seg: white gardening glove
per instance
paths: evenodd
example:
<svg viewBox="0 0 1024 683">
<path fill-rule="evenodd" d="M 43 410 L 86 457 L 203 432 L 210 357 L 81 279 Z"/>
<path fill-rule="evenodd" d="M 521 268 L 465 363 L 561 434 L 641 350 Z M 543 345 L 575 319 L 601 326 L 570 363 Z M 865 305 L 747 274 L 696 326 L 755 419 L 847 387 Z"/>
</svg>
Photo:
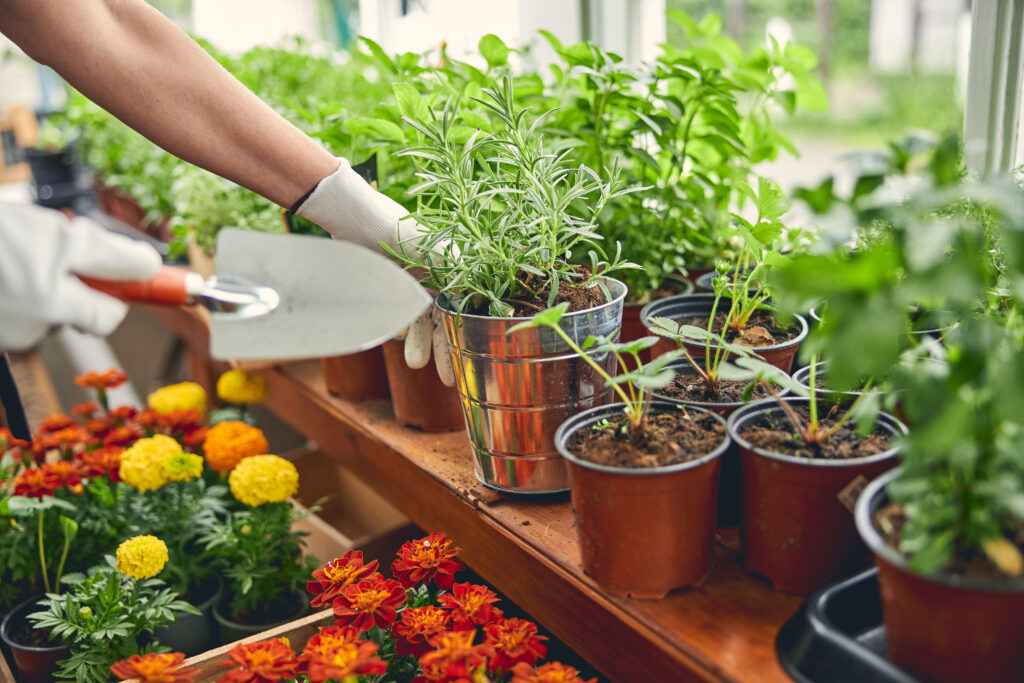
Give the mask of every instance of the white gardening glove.
<svg viewBox="0 0 1024 683">
<path fill-rule="evenodd" d="M 0 351 L 27 349 L 40 340 L 51 326 L 68 324 L 83 331 L 99 335 L 109 335 L 120 323 L 128 311 L 123 302 L 87 287 L 74 274 L 106 279 L 132 281 L 148 279 L 155 276 L 161 265 L 161 257 L 151 246 L 109 232 L 87 218 L 77 217 L 69 221 L 61 212 L 29 205 L 0 203 Z"/>
<path fill-rule="evenodd" d="M 381 241 L 399 252 L 415 250 L 424 230 L 404 207 L 373 188 L 353 170 L 347 160 L 339 158 L 339 167 L 335 172 L 321 180 L 311 194 L 295 208 L 297 213 L 319 225 L 336 239 L 352 242 L 379 251 Z M 409 367 L 416 369 L 426 366 L 430 359 L 432 344 L 439 377 L 448 387 L 455 384 L 445 333 L 438 317 L 428 311 L 395 338 L 405 338 L 405 358 Z"/>
</svg>

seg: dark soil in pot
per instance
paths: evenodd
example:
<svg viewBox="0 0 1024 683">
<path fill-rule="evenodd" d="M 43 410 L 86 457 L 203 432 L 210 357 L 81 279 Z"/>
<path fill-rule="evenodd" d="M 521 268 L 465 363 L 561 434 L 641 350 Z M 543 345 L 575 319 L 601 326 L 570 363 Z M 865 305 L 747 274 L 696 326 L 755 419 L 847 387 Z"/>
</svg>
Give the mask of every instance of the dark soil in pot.
<svg viewBox="0 0 1024 683">
<path fill-rule="evenodd" d="M 673 589 L 701 583 L 711 571 L 720 455 L 728 448 L 721 417 L 695 407 L 684 414 L 676 404 L 653 400 L 646 428 L 638 439 L 622 432 L 622 403 L 590 409 L 567 420 L 556 433 L 556 444 L 568 462 L 571 496 L 578 524 L 584 571 L 610 593 L 643 598 L 660 598 Z"/>
<path fill-rule="evenodd" d="M 891 471 L 871 483 L 858 500 L 856 516 L 858 532 L 875 555 L 889 653 L 895 663 L 920 679 L 942 683 L 1014 681 L 1024 680 L 1024 579 L 991 576 L 996 572 L 985 557 L 961 556 L 948 570 L 928 575 L 911 573 L 905 556 L 894 547 L 903 524 L 897 507 L 889 506 L 885 488 L 897 473 Z M 1023 548 L 1022 541 L 1018 533 L 1017 545 Z"/>
<path fill-rule="evenodd" d="M 728 423 L 729 436 L 737 442 L 741 455 L 741 540 L 745 569 L 769 579 L 778 590 L 805 594 L 862 568 L 868 563 L 868 553 L 858 539 L 851 510 L 841 501 L 841 496 L 895 465 L 897 450 L 886 441 L 906 431 L 901 422 L 882 412 L 874 433 L 862 444 L 851 427 L 843 427 L 823 446 L 803 444 L 794 439 L 792 426 L 774 398 L 750 404 L 732 414 Z M 807 415 L 808 398 L 786 398 L 787 404 Z M 819 416 L 827 416 L 832 406 L 820 401 Z"/>
<path fill-rule="evenodd" d="M 338 397 L 350 400 L 361 400 L 386 398 L 390 395 L 382 347 L 376 347 L 371 349 L 357 353 L 323 358 L 322 363 L 323 372 L 328 391 Z"/>
<path fill-rule="evenodd" d="M 200 610 L 200 615 L 178 613 L 171 623 L 156 629 L 153 635 L 161 644 L 190 656 L 210 650 L 220 644 L 219 633 L 212 615 L 214 607 L 221 597 L 221 582 L 214 577 L 191 589 L 182 598 Z"/>
<path fill-rule="evenodd" d="M 236 616 L 231 614 L 230 605 L 230 595 L 226 595 L 215 605 L 213 615 L 220 629 L 221 642 L 229 643 L 301 617 L 308 613 L 310 609 L 306 595 L 300 591 L 278 593 L 269 604 L 261 605 L 259 610 L 244 611 Z"/>
<path fill-rule="evenodd" d="M 549 305 L 550 286 L 544 278 L 533 274 L 519 277 L 527 294 L 501 299 L 506 303 L 512 305 L 515 317 L 530 317 L 548 308 L 569 302 L 568 312 L 582 311 L 600 306 L 608 302 L 606 292 L 598 286 L 580 286 L 565 280 L 560 281 L 557 293 L 553 302 Z M 467 309 L 467 312 L 483 315 L 488 311 Z M 579 265 L 579 270 L 589 273 L 589 268 Z"/>
<path fill-rule="evenodd" d="M 462 429 L 465 424 L 461 402 L 456 389 L 444 385 L 438 375 L 434 356 L 424 368 L 418 369 L 409 368 L 404 358 L 404 342 L 392 340 L 385 343 L 383 347 L 388 382 L 396 420 L 405 426 L 417 428 L 427 432 L 444 432 Z"/>
<path fill-rule="evenodd" d="M 70 653 L 67 647 L 50 640 L 49 629 L 35 629 L 27 619 L 28 615 L 42 610 L 37 604 L 43 595 L 35 595 L 12 609 L 0 624 L 0 637 L 11 652 L 17 680 L 23 683 L 48 683 L 54 680 L 54 673 L 57 668 L 57 662 L 68 657 Z"/>
</svg>

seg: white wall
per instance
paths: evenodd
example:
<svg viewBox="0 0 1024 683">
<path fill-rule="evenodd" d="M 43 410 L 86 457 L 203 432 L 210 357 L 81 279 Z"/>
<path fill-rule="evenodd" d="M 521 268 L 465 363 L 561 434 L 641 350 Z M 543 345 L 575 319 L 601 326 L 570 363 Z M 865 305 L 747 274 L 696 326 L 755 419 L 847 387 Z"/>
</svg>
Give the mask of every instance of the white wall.
<svg viewBox="0 0 1024 683">
<path fill-rule="evenodd" d="M 296 35 L 318 40 L 322 35 L 318 20 L 316 0 L 193 0 L 191 22 L 195 34 L 208 40 L 220 49 L 230 53 L 239 53 L 258 45 L 276 45 L 286 38 Z"/>
</svg>

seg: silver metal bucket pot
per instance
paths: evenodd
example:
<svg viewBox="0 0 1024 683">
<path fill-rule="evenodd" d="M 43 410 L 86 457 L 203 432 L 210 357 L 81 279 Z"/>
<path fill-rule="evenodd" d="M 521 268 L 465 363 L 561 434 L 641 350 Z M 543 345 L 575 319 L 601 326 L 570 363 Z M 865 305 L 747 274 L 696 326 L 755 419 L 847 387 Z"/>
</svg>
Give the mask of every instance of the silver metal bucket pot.
<svg viewBox="0 0 1024 683">
<path fill-rule="evenodd" d="M 561 423 L 573 415 L 607 402 L 613 393 L 601 377 L 550 328 L 528 328 L 508 335 L 506 331 L 528 318 L 502 318 L 454 313 L 442 295 L 435 303 L 443 315 L 458 388 L 475 457 L 477 479 L 491 488 L 517 493 L 547 493 L 568 490 L 567 468 L 554 443 L 554 435 Z M 560 326 L 579 345 L 592 335 L 602 335 L 617 341 L 621 325 L 626 286 L 615 279 L 603 278 L 612 300 L 598 307 L 564 315 Z M 612 374 L 616 374 L 614 357 L 608 353 L 591 357 Z"/>
</svg>

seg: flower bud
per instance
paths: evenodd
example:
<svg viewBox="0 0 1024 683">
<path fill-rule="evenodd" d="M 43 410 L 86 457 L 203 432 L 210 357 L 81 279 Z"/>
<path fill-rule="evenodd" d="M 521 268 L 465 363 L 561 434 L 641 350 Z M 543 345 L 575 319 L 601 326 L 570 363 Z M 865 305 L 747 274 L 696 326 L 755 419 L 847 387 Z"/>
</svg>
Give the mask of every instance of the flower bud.
<svg viewBox="0 0 1024 683">
<path fill-rule="evenodd" d="M 81 619 L 86 620 L 91 619 L 93 615 L 93 612 L 89 606 L 80 606 L 78 614 Z"/>
<path fill-rule="evenodd" d="M 243 535 L 248 535 L 250 534 L 252 530 L 250 525 L 242 525 L 244 526 L 240 529 L 240 533 Z"/>
</svg>

